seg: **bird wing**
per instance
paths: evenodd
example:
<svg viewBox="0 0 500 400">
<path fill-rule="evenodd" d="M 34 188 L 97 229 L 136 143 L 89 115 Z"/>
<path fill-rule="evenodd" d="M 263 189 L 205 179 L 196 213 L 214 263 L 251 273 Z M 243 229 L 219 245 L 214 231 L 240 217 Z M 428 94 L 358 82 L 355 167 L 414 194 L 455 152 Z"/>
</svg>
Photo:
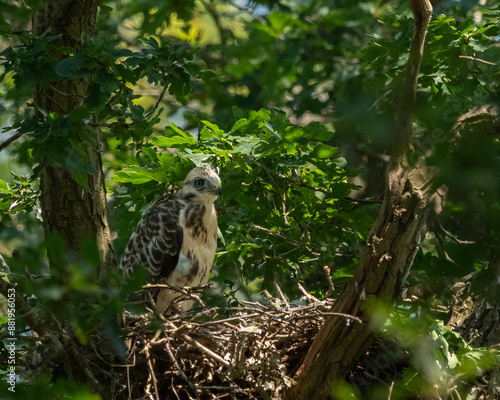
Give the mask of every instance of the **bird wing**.
<svg viewBox="0 0 500 400">
<path fill-rule="evenodd" d="M 146 213 L 140 221 L 131 237 L 121 260 L 120 267 L 127 277 L 137 266 L 142 266 L 146 268 L 152 277 L 164 278 L 168 278 L 175 268 L 178 262 L 183 240 L 183 230 L 179 223 L 179 216 L 182 209 L 186 204 L 180 197 L 174 194 L 169 194 L 157 201 Z"/>
</svg>

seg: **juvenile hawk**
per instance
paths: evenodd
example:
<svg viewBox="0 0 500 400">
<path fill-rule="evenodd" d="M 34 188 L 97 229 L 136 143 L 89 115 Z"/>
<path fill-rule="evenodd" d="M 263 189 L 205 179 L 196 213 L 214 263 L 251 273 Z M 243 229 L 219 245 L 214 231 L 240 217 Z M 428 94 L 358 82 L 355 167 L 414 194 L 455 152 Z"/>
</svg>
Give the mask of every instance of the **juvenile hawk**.
<svg viewBox="0 0 500 400">
<path fill-rule="evenodd" d="M 180 287 L 194 287 L 206 284 L 211 270 L 217 243 L 217 218 L 214 202 L 221 193 L 221 181 L 216 172 L 209 166 L 195 168 L 187 175 L 181 190 L 174 194 L 168 194 L 156 202 L 143 216 L 131 237 L 121 260 L 120 266 L 125 276 L 129 275 L 135 267 L 142 266 L 148 270 L 154 283 L 165 283 Z M 162 314 L 174 299 L 181 294 L 167 289 L 160 289 L 156 299 L 156 306 Z M 191 308 L 193 301 L 182 301 L 181 308 L 185 311 Z"/>
</svg>

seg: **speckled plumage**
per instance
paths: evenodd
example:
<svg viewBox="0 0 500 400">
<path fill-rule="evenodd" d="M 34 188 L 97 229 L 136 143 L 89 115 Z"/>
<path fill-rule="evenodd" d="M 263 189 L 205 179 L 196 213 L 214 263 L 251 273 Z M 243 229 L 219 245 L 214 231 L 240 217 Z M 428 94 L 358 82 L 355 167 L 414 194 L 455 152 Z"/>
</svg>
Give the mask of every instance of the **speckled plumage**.
<svg viewBox="0 0 500 400">
<path fill-rule="evenodd" d="M 199 167 L 193 169 L 187 176 L 181 190 L 174 194 L 169 194 L 160 199 L 148 210 L 140 221 L 131 237 L 121 260 L 120 267 L 126 277 L 139 265 L 148 269 L 153 283 L 165 283 L 180 287 L 194 287 L 207 284 L 217 245 L 217 219 L 214 203 L 221 190 L 220 178 L 211 167 Z M 163 313 L 179 294 L 167 289 L 160 289 L 156 297 L 157 309 Z M 181 301 L 181 310 L 187 310 L 191 308 L 193 301 Z"/>
</svg>

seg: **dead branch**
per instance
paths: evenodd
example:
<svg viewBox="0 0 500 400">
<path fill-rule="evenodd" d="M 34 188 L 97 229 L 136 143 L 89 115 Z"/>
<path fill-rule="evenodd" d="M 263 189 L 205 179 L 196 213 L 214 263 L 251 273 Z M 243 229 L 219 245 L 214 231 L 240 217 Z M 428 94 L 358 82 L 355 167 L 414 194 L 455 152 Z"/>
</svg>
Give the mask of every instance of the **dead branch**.
<svg viewBox="0 0 500 400">
<path fill-rule="evenodd" d="M 150 345 L 149 344 L 145 346 L 143 350 L 147 361 L 149 373 L 149 377 L 147 386 L 149 386 L 151 381 L 153 382 L 154 390 L 155 400 L 160 400 L 159 395 L 157 381 L 156 376 L 151 358 L 151 356 L 149 350 Z M 147 390 L 146 390 L 147 393 L 151 391 Z"/>
<path fill-rule="evenodd" d="M 312 301 L 316 303 L 320 303 L 321 301 L 306 291 L 304 287 L 299 283 L 298 282 L 298 287 L 302 294 L 310 301 Z"/>
<path fill-rule="evenodd" d="M 147 284 L 142 286 L 142 290 L 152 290 L 160 288 L 165 288 L 180 293 L 189 298 L 196 301 L 205 307 L 204 303 L 201 299 L 196 293 L 200 293 L 205 289 L 209 287 L 209 285 L 202 286 L 196 287 L 187 287 L 183 288 L 172 285 L 166 284 Z M 176 302 L 181 299 L 175 299 Z"/>
<path fill-rule="evenodd" d="M 186 382 L 191 389 L 192 389 L 196 396 L 198 400 L 200 400 L 199 396 L 197 392 L 197 389 L 191 381 L 186 375 L 180 366 L 175 357 L 171 349 L 168 338 L 165 343 L 165 347 L 170 358 L 173 363 L 177 369 L 180 375 Z"/>
<path fill-rule="evenodd" d="M 329 297 L 334 290 L 335 290 L 334 285 L 332 280 L 330 268 L 326 265 L 323 268 L 329 284 L 329 288 L 326 293 L 325 296 L 325 298 L 329 298 Z"/>
</svg>

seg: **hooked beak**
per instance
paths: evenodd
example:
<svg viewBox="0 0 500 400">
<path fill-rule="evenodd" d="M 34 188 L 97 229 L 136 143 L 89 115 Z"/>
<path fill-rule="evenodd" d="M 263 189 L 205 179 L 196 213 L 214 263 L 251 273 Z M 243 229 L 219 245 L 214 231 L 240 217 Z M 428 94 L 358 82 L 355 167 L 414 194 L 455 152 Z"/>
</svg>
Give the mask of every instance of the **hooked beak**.
<svg viewBox="0 0 500 400">
<path fill-rule="evenodd" d="M 214 182 L 212 185 L 212 192 L 218 196 L 221 195 L 221 186 L 219 182 Z"/>
</svg>

